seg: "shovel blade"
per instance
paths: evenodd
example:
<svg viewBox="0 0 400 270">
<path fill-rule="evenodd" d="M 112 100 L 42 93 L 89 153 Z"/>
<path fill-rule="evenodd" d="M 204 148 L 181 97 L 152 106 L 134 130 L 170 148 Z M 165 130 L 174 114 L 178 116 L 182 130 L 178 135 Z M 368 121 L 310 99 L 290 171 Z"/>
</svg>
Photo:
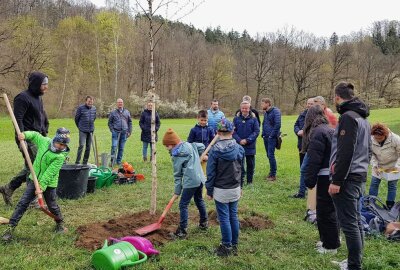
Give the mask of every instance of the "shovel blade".
<svg viewBox="0 0 400 270">
<path fill-rule="evenodd" d="M 135 234 L 136 233 L 141 236 L 148 234 L 161 228 L 161 223 L 155 223 L 148 225 L 144 227 L 140 228 L 136 230 L 135 229 Z"/>
</svg>

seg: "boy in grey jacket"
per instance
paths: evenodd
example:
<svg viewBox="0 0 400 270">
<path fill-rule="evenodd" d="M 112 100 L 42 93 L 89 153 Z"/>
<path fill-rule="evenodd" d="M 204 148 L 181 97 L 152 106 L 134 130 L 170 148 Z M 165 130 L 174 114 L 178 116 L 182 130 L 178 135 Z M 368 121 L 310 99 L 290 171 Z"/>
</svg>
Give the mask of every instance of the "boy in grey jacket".
<svg viewBox="0 0 400 270">
<path fill-rule="evenodd" d="M 203 144 L 199 143 L 194 143 L 182 142 L 178 135 L 173 129 L 169 128 L 166 132 L 163 138 L 163 143 L 170 152 L 172 159 L 174 173 L 175 189 L 174 193 L 179 196 L 181 195 L 179 206 L 180 212 L 180 223 L 174 235 L 179 238 L 184 238 L 187 236 L 188 214 L 188 205 L 193 197 L 199 211 L 200 217 L 199 228 L 204 230 L 208 228 L 208 218 L 205 203 L 202 197 L 202 192 L 205 181 L 205 177 L 201 167 L 200 156 L 205 148 Z"/>
</svg>

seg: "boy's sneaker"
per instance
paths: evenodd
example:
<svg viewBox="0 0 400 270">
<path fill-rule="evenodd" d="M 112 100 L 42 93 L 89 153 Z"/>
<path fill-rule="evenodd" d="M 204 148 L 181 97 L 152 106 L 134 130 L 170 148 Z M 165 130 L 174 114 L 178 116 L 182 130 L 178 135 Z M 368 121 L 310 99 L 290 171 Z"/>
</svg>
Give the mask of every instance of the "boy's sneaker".
<svg viewBox="0 0 400 270">
<path fill-rule="evenodd" d="M 3 232 L 2 236 L 2 240 L 5 242 L 10 242 L 13 238 L 13 233 L 15 229 L 15 226 L 8 226 L 8 228 Z"/>
<path fill-rule="evenodd" d="M 337 254 L 337 249 L 327 249 L 322 246 L 318 247 L 317 246 L 316 250 L 318 253 L 323 254 Z"/>
<path fill-rule="evenodd" d="M 231 255 L 232 253 L 232 248 L 231 246 L 227 246 L 221 243 L 215 250 L 216 255 L 220 257 L 226 257 Z"/>
<path fill-rule="evenodd" d="M 67 232 L 68 230 L 64 225 L 64 223 L 62 222 L 58 222 L 60 223 L 56 223 L 55 230 L 56 233 L 58 234 L 62 234 Z"/>
<path fill-rule="evenodd" d="M 182 228 L 178 227 L 175 233 L 174 232 L 174 236 L 177 238 L 184 239 L 187 237 L 187 230 L 186 228 Z"/>
<path fill-rule="evenodd" d="M 232 253 L 231 251 L 232 255 L 237 256 L 238 256 L 238 248 L 237 243 L 236 245 L 232 245 Z"/>
<path fill-rule="evenodd" d="M 203 221 L 205 222 L 200 222 L 198 228 L 202 230 L 207 230 L 208 228 L 208 221 Z"/>
<path fill-rule="evenodd" d="M 340 267 L 340 270 L 348 270 L 348 262 L 346 258 L 345 260 L 344 260 L 340 262 L 336 261 L 332 261 L 332 263 Z"/>
</svg>

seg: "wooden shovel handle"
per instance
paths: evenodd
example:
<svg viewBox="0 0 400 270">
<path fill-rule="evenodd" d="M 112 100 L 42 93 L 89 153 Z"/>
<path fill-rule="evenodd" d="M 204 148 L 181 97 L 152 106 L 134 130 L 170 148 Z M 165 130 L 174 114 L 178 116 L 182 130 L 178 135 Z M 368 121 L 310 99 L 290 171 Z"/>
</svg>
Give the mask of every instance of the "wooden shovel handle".
<svg viewBox="0 0 400 270">
<path fill-rule="evenodd" d="M 212 141 L 210 143 L 202 154 L 200 158 L 200 161 L 202 161 L 203 157 L 207 155 L 207 154 L 211 148 L 216 142 L 219 138 L 219 136 L 220 135 L 216 134 Z"/>
<path fill-rule="evenodd" d="M 174 194 L 172 198 L 170 200 L 163 212 L 157 223 L 160 224 L 162 223 L 165 218 L 166 215 L 172 206 L 174 202 L 179 196 L 175 194 Z"/>
</svg>

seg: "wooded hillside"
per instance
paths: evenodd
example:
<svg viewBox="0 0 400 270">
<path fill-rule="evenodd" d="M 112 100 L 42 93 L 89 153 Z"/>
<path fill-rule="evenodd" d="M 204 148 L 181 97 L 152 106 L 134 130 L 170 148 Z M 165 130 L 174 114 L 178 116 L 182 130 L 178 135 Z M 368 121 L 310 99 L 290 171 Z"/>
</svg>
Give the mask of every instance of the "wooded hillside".
<svg viewBox="0 0 400 270">
<path fill-rule="evenodd" d="M 333 96 L 332 88 L 341 80 L 350 80 L 356 85 L 357 93 L 373 107 L 400 107 L 400 21 L 381 21 L 369 26 L 369 31 L 360 31 L 347 36 L 340 36 L 335 33 L 329 38 L 316 37 L 312 34 L 289 28 L 252 37 L 246 31 L 239 33 L 233 30 L 227 34 L 219 28 L 201 31 L 189 25 L 167 21 L 159 17 L 157 23 L 165 23 L 156 35 L 155 64 L 156 90 L 161 101 L 177 102 L 174 106 L 181 106 L 185 103 L 194 110 L 208 106 L 211 99 L 218 98 L 223 110 L 229 113 L 237 109 L 242 96 L 248 93 L 253 99 L 253 106 L 258 108 L 261 97 L 271 97 L 282 111 L 288 113 L 298 111 L 308 96 L 323 95 L 330 101 Z M 49 75 L 49 93 L 45 96 L 47 112 L 53 117 L 70 117 L 86 95 L 93 95 L 99 111 L 105 114 L 117 97 L 123 97 L 134 113 L 141 108 L 133 103 L 141 102 L 149 87 L 149 48 L 147 19 L 138 14 L 132 14 L 123 9 L 98 9 L 86 0 L 1 0 L 0 5 L 0 85 L 12 98 L 25 87 L 27 74 L 33 70 L 41 70 Z"/>
</svg>

